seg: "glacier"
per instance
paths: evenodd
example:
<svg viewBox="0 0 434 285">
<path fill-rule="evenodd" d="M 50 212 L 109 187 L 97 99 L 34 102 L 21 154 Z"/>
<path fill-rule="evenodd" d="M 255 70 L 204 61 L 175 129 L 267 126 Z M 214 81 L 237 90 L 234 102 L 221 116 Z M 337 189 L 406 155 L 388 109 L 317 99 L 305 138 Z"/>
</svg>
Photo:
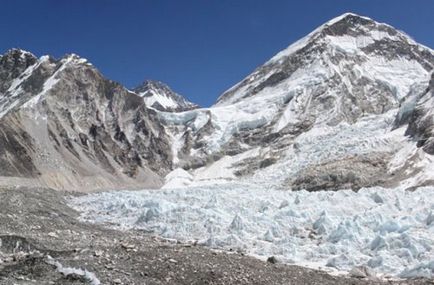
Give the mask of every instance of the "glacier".
<svg viewBox="0 0 434 285">
<path fill-rule="evenodd" d="M 266 187 L 253 183 L 232 183 L 169 189 L 96 193 L 69 199 L 72 207 L 81 212 L 81 219 L 88 222 L 103 224 L 121 230 L 137 229 L 175 241 L 206 246 L 214 249 L 244 253 L 263 259 L 274 256 L 282 262 L 317 268 L 333 273 L 348 272 L 358 266 L 368 267 L 379 277 L 389 278 L 434 277 L 434 202 L 430 198 L 434 193 L 434 187 L 422 187 L 412 192 L 403 188 L 387 189 L 379 187 L 363 188 L 357 192 L 349 190 L 337 191 L 283 191 L 272 186 Z"/>
</svg>

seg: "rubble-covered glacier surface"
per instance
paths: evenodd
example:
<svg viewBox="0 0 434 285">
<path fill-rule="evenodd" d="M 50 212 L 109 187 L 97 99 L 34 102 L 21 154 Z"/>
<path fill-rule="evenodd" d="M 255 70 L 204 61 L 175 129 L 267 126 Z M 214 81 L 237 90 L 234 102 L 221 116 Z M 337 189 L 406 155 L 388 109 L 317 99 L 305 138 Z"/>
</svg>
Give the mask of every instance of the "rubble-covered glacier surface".
<svg viewBox="0 0 434 285">
<path fill-rule="evenodd" d="M 321 191 L 317 192 L 300 191 L 296 192 L 268 189 L 252 184 L 229 183 L 212 186 L 175 189 L 110 192 L 104 192 L 71 198 L 70 204 L 82 213 L 81 219 L 92 222 L 106 224 L 119 229 L 141 229 L 163 237 L 180 241 L 196 243 L 219 249 L 243 252 L 261 258 L 274 256 L 283 262 L 347 272 L 356 266 L 367 266 L 379 276 L 410 277 L 434 277 L 434 187 L 423 187 L 411 192 L 400 189 L 384 189 L 379 187 L 362 189 L 358 193 L 349 190 L 334 192 Z"/>
</svg>

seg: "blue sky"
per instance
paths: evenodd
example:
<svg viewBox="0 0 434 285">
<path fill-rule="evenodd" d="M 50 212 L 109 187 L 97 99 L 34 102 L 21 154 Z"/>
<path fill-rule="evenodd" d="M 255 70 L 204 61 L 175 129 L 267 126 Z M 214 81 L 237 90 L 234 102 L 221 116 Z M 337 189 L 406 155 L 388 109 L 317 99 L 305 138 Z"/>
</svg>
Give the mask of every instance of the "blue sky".
<svg viewBox="0 0 434 285">
<path fill-rule="evenodd" d="M 324 22 L 345 12 L 352 12 L 371 17 L 378 21 L 386 22 L 408 33 L 416 40 L 430 47 L 434 48 L 434 0 L 305 0 L 301 1 L 279 0 L 82 0 L 2 0 L 0 4 L 0 49 L 2 53 L 13 47 L 19 47 L 39 55 L 50 54 L 58 58 L 67 53 L 76 53 L 89 59 L 104 75 L 129 87 L 134 87 L 145 79 L 154 79 L 166 82 L 176 91 L 191 100 L 203 106 L 210 106 L 219 95 L 286 46 L 305 35 Z"/>
</svg>

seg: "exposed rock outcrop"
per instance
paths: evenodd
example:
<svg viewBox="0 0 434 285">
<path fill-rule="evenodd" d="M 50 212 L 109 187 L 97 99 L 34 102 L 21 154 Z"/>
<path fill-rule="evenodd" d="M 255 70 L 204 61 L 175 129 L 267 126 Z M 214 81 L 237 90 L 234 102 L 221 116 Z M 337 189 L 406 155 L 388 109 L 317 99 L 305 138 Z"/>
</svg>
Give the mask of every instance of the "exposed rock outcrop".
<svg viewBox="0 0 434 285">
<path fill-rule="evenodd" d="M 417 98 L 416 103 L 414 107 L 408 116 L 408 127 L 406 131 L 406 135 L 408 135 L 417 140 L 417 146 L 423 148 L 423 150 L 429 154 L 434 155 L 434 73 L 432 73 L 430 81 L 428 85 L 425 90 L 421 92 Z"/>
</svg>

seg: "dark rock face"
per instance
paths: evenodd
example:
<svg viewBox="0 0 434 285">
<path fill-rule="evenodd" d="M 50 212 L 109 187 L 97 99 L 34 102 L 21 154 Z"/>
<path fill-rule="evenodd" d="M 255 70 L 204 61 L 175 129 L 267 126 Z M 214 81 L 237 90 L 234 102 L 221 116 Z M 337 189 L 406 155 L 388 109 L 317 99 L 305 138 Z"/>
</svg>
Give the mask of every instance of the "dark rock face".
<svg viewBox="0 0 434 285">
<path fill-rule="evenodd" d="M 2 129 L 0 133 L 0 168 L 2 175 L 6 176 L 25 177 L 35 177 L 40 174 L 33 162 L 30 154 L 35 151 L 33 144 L 33 140 L 28 133 L 19 129 L 15 129 L 16 124 L 16 120 L 12 119 L 8 120 L 4 120 L 0 125 Z"/>
<path fill-rule="evenodd" d="M 422 147 L 425 152 L 432 155 L 434 154 L 434 112 L 433 114 L 434 106 L 434 73 L 433 73 L 430 81 L 427 88 L 421 93 L 416 102 L 415 108 L 409 113 L 408 118 L 408 127 L 405 134 L 413 138 L 417 141 L 417 146 Z"/>
<path fill-rule="evenodd" d="M 152 120 L 140 97 L 128 91 L 118 84 L 105 79 L 95 70 L 86 66 L 78 68 L 72 68 L 67 70 L 69 78 L 64 84 L 59 85 L 59 89 L 47 100 L 49 106 L 47 111 L 54 111 L 48 113 L 53 122 L 58 122 L 66 119 L 63 124 L 58 124 L 53 132 L 61 135 L 58 140 L 64 139 L 64 148 L 70 146 L 71 153 L 77 142 L 76 134 L 71 135 L 67 130 L 70 126 L 73 130 L 79 129 L 86 131 L 82 133 L 77 132 L 83 146 L 85 154 L 89 155 L 92 160 L 99 161 L 104 168 L 112 172 L 118 167 L 109 163 L 105 153 L 109 152 L 116 163 L 122 166 L 124 173 L 131 177 L 135 177 L 140 168 L 145 166 L 161 174 L 170 167 L 169 161 L 168 144 L 163 137 L 155 138 L 160 134 L 164 137 L 164 129 Z M 86 78 L 90 81 L 83 91 L 80 82 L 86 82 Z M 126 136 L 127 128 L 132 128 L 132 135 Z M 132 114 L 130 119 L 121 118 L 127 114 Z M 82 120 L 73 119 L 79 113 Z M 64 100 L 64 104 L 59 104 L 60 100 Z M 66 99 L 63 94 L 69 94 Z M 155 129 L 155 133 L 148 130 Z M 143 147 L 146 142 L 148 147 Z M 61 114 L 62 118 L 57 117 Z"/>
<path fill-rule="evenodd" d="M 22 74 L 25 69 L 32 65 L 36 63 L 37 60 L 35 56 L 30 53 L 25 52 L 25 53 L 18 49 L 10 49 L 7 53 L 0 57 L 0 94 L 6 91 L 8 87 L 8 83 Z"/>
</svg>

